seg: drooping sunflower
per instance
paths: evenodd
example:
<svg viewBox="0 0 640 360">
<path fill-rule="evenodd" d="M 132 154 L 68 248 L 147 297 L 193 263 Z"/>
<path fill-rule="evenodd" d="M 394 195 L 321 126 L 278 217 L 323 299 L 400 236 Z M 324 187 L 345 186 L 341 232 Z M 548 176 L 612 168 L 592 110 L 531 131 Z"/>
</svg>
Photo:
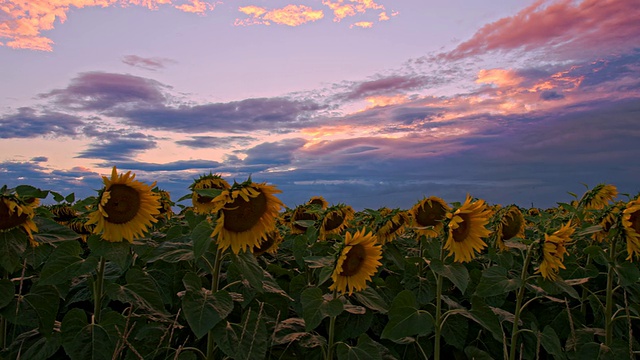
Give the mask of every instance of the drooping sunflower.
<svg viewBox="0 0 640 360">
<path fill-rule="evenodd" d="M 230 188 L 225 190 L 212 201 L 216 206 L 213 211 L 219 213 L 212 236 L 217 238 L 218 247 L 223 251 L 230 247 L 234 254 L 247 250 L 251 251 L 260 244 L 270 231 L 276 227 L 276 223 L 280 210 L 284 205 L 274 194 L 283 192 L 274 186 L 263 183 L 255 183 L 250 179 L 240 184 L 236 183 Z"/>
<path fill-rule="evenodd" d="M 324 210 L 328 208 L 329 204 L 322 196 L 314 196 L 310 198 L 310 200 L 306 203 L 309 205 L 316 205 L 320 206 L 321 209 Z"/>
<path fill-rule="evenodd" d="M 495 237 L 496 245 L 500 251 L 508 251 L 509 248 L 506 246 L 504 242 L 513 238 L 524 238 L 525 222 L 523 214 L 516 205 L 511 205 L 500 212 L 500 220 L 497 224 L 495 230 Z"/>
<path fill-rule="evenodd" d="M 104 187 L 99 192 L 97 205 L 98 209 L 90 214 L 86 225 L 95 225 L 94 234 L 102 234 L 103 239 L 110 242 L 121 242 L 125 240 L 131 243 L 135 239 L 143 236 L 145 231 L 156 221 L 155 216 L 159 214 L 160 203 L 158 195 L 151 190 L 156 184 L 148 185 L 136 180 L 135 175 L 129 171 L 123 174 L 118 174 L 115 165 L 112 170 L 111 178 L 103 176 Z"/>
<path fill-rule="evenodd" d="M 64 203 L 60 204 L 52 205 L 47 207 L 53 216 L 53 220 L 60 224 L 65 225 L 70 221 L 78 217 L 78 213 L 71 205 Z"/>
<path fill-rule="evenodd" d="M 412 221 L 412 225 L 416 233 L 428 237 L 437 237 L 443 228 L 443 222 L 446 218 L 448 213 L 451 209 L 443 199 L 432 195 L 431 197 L 425 198 L 414 205 L 409 211 Z"/>
<path fill-rule="evenodd" d="M 4 186 L 0 192 L 0 232 L 7 232 L 17 228 L 22 228 L 28 235 L 29 241 L 32 246 L 38 246 L 38 244 L 34 239 L 32 233 L 39 231 L 33 220 L 35 213 L 35 209 L 39 204 L 39 199 L 31 197 L 23 198 L 15 192 L 9 190 Z"/>
<path fill-rule="evenodd" d="M 259 256 L 265 253 L 275 254 L 278 250 L 279 246 L 283 241 L 283 238 L 279 229 L 276 226 L 274 229 L 268 232 L 258 245 L 253 247 L 253 251 L 254 256 Z"/>
<path fill-rule="evenodd" d="M 290 229 L 290 234 L 304 234 L 309 226 L 304 226 L 297 221 L 316 221 L 320 219 L 320 213 L 314 209 L 310 205 L 304 204 L 306 205 L 299 205 L 294 209 L 289 221 L 288 225 Z"/>
<path fill-rule="evenodd" d="M 319 240 L 325 240 L 327 235 L 339 234 L 347 227 L 349 222 L 354 218 L 355 211 L 351 206 L 344 204 L 337 204 L 326 209 L 323 215 L 319 233 Z"/>
<path fill-rule="evenodd" d="M 364 290 L 371 279 L 376 274 L 378 267 L 382 265 L 379 261 L 382 257 L 381 245 L 377 243 L 376 236 L 369 232 L 368 234 L 364 228 L 354 234 L 348 232 L 345 237 L 344 245 L 339 253 L 334 271 L 332 275 L 333 284 L 328 289 L 335 290 L 339 293 L 347 293 L 350 295 L 355 291 Z"/>
<path fill-rule="evenodd" d="M 230 186 L 226 180 L 222 179 L 219 174 L 210 174 L 201 176 L 192 183 L 189 188 L 192 192 L 192 201 L 194 212 L 201 214 L 207 214 L 213 212 L 217 205 L 212 202 L 215 197 L 199 194 L 197 190 L 204 190 L 208 189 L 219 190 L 226 190 L 230 188 Z"/>
<path fill-rule="evenodd" d="M 87 224 L 86 220 L 81 217 L 77 217 L 66 223 L 68 227 L 79 235 L 81 240 L 86 243 L 87 241 L 87 237 L 93 233 L 96 225 L 91 224 Z"/>
<path fill-rule="evenodd" d="M 631 261 L 635 258 L 640 258 L 640 197 L 627 203 L 622 215 L 622 223 L 627 243 L 627 249 L 628 255 L 627 260 Z"/>
<path fill-rule="evenodd" d="M 618 204 L 609 208 L 610 209 L 605 210 L 601 217 L 597 221 L 601 228 L 601 230 L 596 232 L 591 235 L 592 239 L 602 243 L 608 236 L 612 228 L 616 223 L 620 214 L 620 208 Z"/>
<path fill-rule="evenodd" d="M 487 245 L 482 239 L 491 233 L 485 226 L 489 221 L 492 215 L 492 212 L 483 199 L 472 201 L 471 196 L 467 195 L 465 202 L 451 215 L 451 219 L 448 226 L 448 237 L 444 245 L 444 249 L 449 251 L 449 256 L 454 255 L 454 262 L 469 262 L 476 256 L 475 252 L 481 252 Z"/>
<path fill-rule="evenodd" d="M 618 192 L 617 188 L 613 185 L 607 184 L 599 184 L 591 190 L 586 192 L 578 204 L 583 205 L 586 210 L 602 210 L 611 201 L 618 196 Z"/>
<path fill-rule="evenodd" d="M 163 218 L 170 219 L 174 213 L 172 207 L 175 204 L 171 200 L 170 193 L 157 187 L 155 187 L 151 190 L 159 195 L 159 200 L 160 204 L 159 213 L 155 218 Z"/>
<path fill-rule="evenodd" d="M 544 278 L 553 281 L 557 279 L 559 268 L 566 269 L 563 263 L 564 257 L 567 252 L 565 244 L 570 241 L 571 236 L 575 230 L 575 227 L 569 222 L 556 231 L 552 235 L 545 234 L 545 240 L 542 246 L 542 259 L 539 266 L 536 271 L 536 273 L 540 273 Z"/>
<path fill-rule="evenodd" d="M 384 217 L 381 225 L 376 232 L 376 236 L 380 244 L 383 245 L 394 240 L 398 237 L 405 233 L 405 231 L 410 222 L 410 218 L 407 211 L 402 211 L 398 209 L 395 209 L 391 211 Z"/>
</svg>

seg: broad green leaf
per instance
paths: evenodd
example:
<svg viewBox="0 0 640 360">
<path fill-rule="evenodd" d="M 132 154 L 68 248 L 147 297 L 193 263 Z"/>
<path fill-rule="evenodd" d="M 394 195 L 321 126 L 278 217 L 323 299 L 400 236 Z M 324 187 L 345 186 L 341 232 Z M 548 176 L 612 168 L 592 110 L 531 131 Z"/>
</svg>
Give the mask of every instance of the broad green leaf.
<svg viewBox="0 0 640 360">
<path fill-rule="evenodd" d="M 324 298 L 321 288 L 313 287 L 305 290 L 301 293 L 300 300 L 303 311 L 303 318 L 305 321 L 305 327 L 308 332 L 316 328 L 326 316 L 338 316 L 343 310 L 343 303 L 338 299 L 334 299 L 328 300 Z"/>
<path fill-rule="evenodd" d="M 347 339 L 355 338 L 366 332 L 371 328 L 374 318 L 374 312 L 368 311 L 363 314 L 354 314 L 347 312 L 337 317 L 335 329 L 335 341 L 343 341 Z"/>
<path fill-rule="evenodd" d="M 209 248 L 212 241 L 211 235 L 213 231 L 213 229 L 207 220 L 202 222 L 198 223 L 192 231 L 191 237 L 193 244 L 194 259 L 199 259 Z"/>
<path fill-rule="evenodd" d="M 0 279 L 0 308 L 2 308 L 10 303 L 13 298 L 15 294 L 15 286 L 11 280 L 5 279 Z"/>
<path fill-rule="evenodd" d="M 471 297 L 472 307 L 470 311 L 466 313 L 460 313 L 464 316 L 466 316 L 474 321 L 489 331 L 493 335 L 494 339 L 501 342 L 504 335 L 500 321 L 498 317 L 489 306 L 487 306 L 482 298 L 478 296 Z"/>
<path fill-rule="evenodd" d="M 53 330 L 55 320 L 58 313 L 58 308 L 60 300 L 59 295 L 55 287 L 47 285 L 37 285 L 32 288 L 30 292 L 26 295 L 24 297 L 25 302 L 29 304 L 34 309 L 38 315 L 39 321 L 39 329 L 42 334 L 50 334 Z"/>
<path fill-rule="evenodd" d="M 196 274 L 192 273 L 187 273 L 183 280 L 186 290 L 185 294 L 182 299 L 182 308 L 186 318 L 194 334 L 199 338 L 203 337 L 206 333 L 223 319 L 229 315 L 233 309 L 233 301 L 229 293 L 222 290 L 215 293 L 201 287 L 197 288 L 193 285 L 199 283 L 199 279 L 195 280 Z"/>
<path fill-rule="evenodd" d="M 588 255 L 597 263 L 601 265 L 607 265 L 608 261 L 607 256 L 604 252 L 603 248 L 600 246 L 596 245 L 592 245 L 582 249 L 583 253 Z"/>
<path fill-rule="evenodd" d="M 33 360 L 44 360 L 51 359 L 52 357 L 58 350 L 62 344 L 62 338 L 59 332 L 55 332 L 48 336 L 43 336 L 39 334 L 35 339 L 25 339 L 21 338 L 19 343 L 20 345 L 15 354 L 10 354 L 10 356 L 15 355 L 11 358 L 19 358 Z M 21 335 L 25 335 L 29 333 L 24 333 Z"/>
<path fill-rule="evenodd" d="M 410 290 L 403 290 L 394 298 L 387 314 L 389 321 L 382 331 L 381 338 L 394 341 L 398 341 L 406 337 L 420 335 L 425 335 L 433 331 L 433 319 L 431 315 L 418 309 L 415 296 Z"/>
<path fill-rule="evenodd" d="M 466 355 L 468 359 L 479 360 L 493 360 L 494 358 L 486 352 L 476 347 L 472 346 L 468 346 L 464 349 L 465 355 Z"/>
<path fill-rule="evenodd" d="M 111 242 L 102 240 L 99 236 L 90 236 L 87 241 L 87 243 L 93 256 L 99 257 L 101 256 L 113 263 L 114 263 L 124 270 L 128 267 L 131 257 L 131 244 L 125 241 L 123 242 Z"/>
<path fill-rule="evenodd" d="M 259 292 L 263 291 L 264 270 L 258 264 L 255 257 L 252 253 L 248 252 L 241 252 L 238 254 L 232 254 L 232 260 L 235 265 L 237 265 L 244 279 L 246 279 L 253 288 Z"/>
<path fill-rule="evenodd" d="M 538 280 L 538 285 L 546 292 L 551 295 L 555 295 L 559 294 L 566 293 L 573 298 L 578 300 L 581 298 L 577 291 L 573 287 L 569 285 L 563 280 L 559 278 L 554 281 L 550 281 L 543 279 L 541 276 Z"/>
<path fill-rule="evenodd" d="M 620 285 L 624 287 L 628 287 L 637 284 L 640 280 L 640 270 L 637 264 L 625 261 L 621 263 L 616 263 L 615 270 L 619 280 Z"/>
<path fill-rule="evenodd" d="M 520 279 L 514 278 L 509 278 L 508 275 L 507 269 L 499 266 L 493 266 L 483 270 L 481 279 L 476 289 L 475 294 L 481 297 L 488 297 L 503 294 L 519 288 L 521 282 Z"/>
<path fill-rule="evenodd" d="M 34 219 L 39 231 L 33 233 L 33 237 L 36 242 L 43 243 L 54 243 L 79 239 L 80 237 L 77 233 L 68 227 L 60 224 L 51 219 L 37 216 Z"/>
<path fill-rule="evenodd" d="M 71 310 L 64 316 L 61 326 L 63 348 L 71 360 L 111 360 L 116 343 L 116 339 L 110 339 L 106 330 L 99 325 L 88 323 L 86 314 L 83 310 L 75 308 Z"/>
<path fill-rule="evenodd" d="M 0 231 L 0 264 L 8 273 L 12 273 L 21 266 L 21 260 L 22 256 L 25 251 L 28 241 L 27 236 L 21 228 L 16 228 L 10 231 Z"/>
<path fill-rule="evenodd" d="M 564 359 L 565 357 L 563 349 L 559 338 L 555 331 L 552 327 L 547 325 L 542 332 L 540 340 L 542 345 L 546 351 L 550 354 L 554 355 L 554 359 Z"/>
<path fill-rule="evenodd" d="M 363 334 L 358 339 L 357 346 L 350 346 L 343 342 L 339 343 L 336 348 L 336 352 L 338 360 L 382 360 L 382 357 L 378 348 L 375 344 L 373 340 L 372 341 L 367 334 Z"/>
<path fill-rule="evenodd" d="M 462 264 L 458 263 L 454 263 L 447 265 L 443 264 L 443 262 L 437 259 L 432 259 L 430 265 L 434 272 L 448 279 L 463 293 L 466 291 L 467 286 L 469 282 L 469 274 L 466 267 Z"/>
<path fill-rule="evenodd" d="M 368 308 L 376 311 L 383 314 L 386 314 L 389 306 L 376 290 L 371 287 L 366 287 L 364 290 L 354 293 L 355 298 L 363 305 Z"/>
<path fill-rule="evenodd" d="M 40 284 L 45 285 L 55 285 L 69 282 L 74 278 L 80 275 L 87 274 L 94 270 L 97 266 L 99 259 L 92 257 L 85 259 L 80 256 L 83 252 L 80 245 L 76 240 L 61 242 L 50 256 L 43 268 L 41 273 Z"/>
<path fill-rule="evenodd" d="M 442 337 L 444 341 L 448 344 L 453 346 L 460 350 L 463 350 L 466 344 L 466 340 L 468 332 L 469 323 L 468 319 L 461 316 L 452 315 L 447 318 L 443 325 L 442 332 Z"/>
<path fill-rule="evenodd" d="M 223 321 L 213 328 L 212 332 L 215 342 L 226 355 L 234 359 L 261 360 L 266 358 L 269 336 L 266 326 L 266 320 L 261 310 L 257 310 L 249 307 L 243 314 L 241 322 L 238 324 Z"/>
<path fill-rule="evenodd" d="M 128 303 L 132 305 L 134 309 L 140 308 L 160 314 L 167 314 L 164 307 L 164 303 L 153 280 L 148 274 L 137 268 L 132 268 L 125 274 L 126 284 L 122 285 L 114 283 L 107 284 L 106 292 L 110 298 L 119 300 L 124 303 Z"/>
</svg>

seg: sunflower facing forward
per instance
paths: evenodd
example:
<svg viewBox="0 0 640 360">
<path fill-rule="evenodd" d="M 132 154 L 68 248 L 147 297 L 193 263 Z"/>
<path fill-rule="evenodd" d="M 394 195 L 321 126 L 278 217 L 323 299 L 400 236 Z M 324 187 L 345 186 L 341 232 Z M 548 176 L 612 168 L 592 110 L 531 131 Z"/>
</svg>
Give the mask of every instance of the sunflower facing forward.
<svg viewBox="0 0 640 360">
<path fill-rule="evenodd" d="M 381 266 L 380 260 L 382 257 L 381 245 L 377 243 L 375 235 L 366 232 L 364 228 L 354 234 L 346 233 L 344 245 L 337 259 L 336 266 L 332 275 L 333 284 L 328 288 L 339 293 L 347 293 L 350 295 L 355 291 L 365 290 L 367 282 L 374 276 L 379 266 Z"/>
<path fill-rule="evenodd" d="M 0 192 L 0 232 L 10 231 L 16 228 L 21 228 L 27 233 L 31 246 L 37 246 L 38 244 L 33 238 L 32 232 L 37 232 L 38 228 L 33 221 L 35 214 L 35 209 L 39 204 L 39 199 L 31 197 L 25 199 L 21 197 L 15 192 L 9 191 L 5 185 Z"/>
<path fill-rule="evenodd" d="M 508 248 L 504 242 L 513 238 L 524 238 L 525 222 L 524 217 L 518 206 L 512 205 L 501 211 L 500 220 L 497 224 L 495 230 L 495 236 L 496 246 L 501 251 L 508 251 Z"/>
<path fill-rule="evenodd" d="M 440 233 L 444 226 L 443 222 L 446 218 L 450 208 L 445 201 L 438 197 L 432 196 L 419 201 L 409 211 L 411 217 L 413 222 L 414 230 L 417 234 L 426 236 L 427 237 L 437 237 Z"/>
<path fill-rule="evenodd" d="M 129 171 L 124 174 L 118 174 L 115 165 L 112 170 L 111 179 L 103 175 L 104 188 L 99 192 L 98 201 L 98 209 L 90 214 L 86 225 L 96 225 L 93 230 L 95 234 L 101 233 L 104 240 L 111 242 L 121 242 L 125 240 L 132 243 L 134 239 L 141 237 L 151 224 L 156 222 L 155 216 L 159 214 L 160 203 L 158 195 L 151 190 L 156 184 L 148 185 L 134 179 L 135 175 Z"/>
<path fill-rule="evenodd" d="M 628 255 L 627 260 L 631 261 L 635 258 L 640 258 L 640 198 L 630 201 L 623 212 L 622 219 L 622 223 L 627 243 L 627 249 Z"/>
<path fill-rule="evenodd" d="M 567 254 L 565 244 L 570 241 L 571 236 L 575 230 L 570 221 L 569 222 L 556 231 L 551 235 L 545 234 L 545 240 L 542 246 L 542 259 L 536 273 L 542 274 L 543 278 L 553 281 L 557 279 L 559 268 L 566 269 L 563 263 L 565 254 Z"/>
<path fill-rule="evenodd" d="M 486 229 L 485 225 L 488 223 L 492 215 L 492 211 L 483 200 L 472 201 L 471 197 L 468 194 L 465 201 L 451 216 L 451 220 L 448 227 L 449 228 L 448 237 L 443 249 L 449 250 L 449 256 L 454 255 L 454 262 L 469 262 L 476 256 L 475 252 L 481 252 L 487 245 L 482 239 L 490 234 L 490 230 Z"/>
<path fill-rule="evenodd" d="M 262 183 L 253 183 L 250 179 L 240 184 L 236 183 L 230 188 L 225 190 L 212 201 L 215 205 L 214 212 L 218 213 L 216 225 L 211 237 L 217 237 L 218 247 L 223 251 L 230 247 L 235 254 L 246 250 L 250 251 L 259 246 L 263 240 L 276 226 L 276 221 L 283 204 L 274 194 L 282 192 L 273 186 Z"/>
</svg>

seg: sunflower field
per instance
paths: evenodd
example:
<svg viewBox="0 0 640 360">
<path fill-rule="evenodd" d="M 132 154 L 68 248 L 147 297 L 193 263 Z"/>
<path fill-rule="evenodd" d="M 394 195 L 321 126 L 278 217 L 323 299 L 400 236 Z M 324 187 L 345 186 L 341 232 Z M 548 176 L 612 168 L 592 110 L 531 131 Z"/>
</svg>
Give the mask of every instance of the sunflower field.
<svg viewBox="0 0 640 360">
<path fill-rule="evenodd" d="M 640 197 L 619 193 L 613 184 L 599 184 L 572 201 L 547 209 L 491 204 L 469 195 L 463 203 L 448 203 L 436 196 L 423 196 L 411 209 L 384 208 L 356 211 L 346 203 L 330 204 L 320 195 L 290 209 L 279 200 L 277 187 L 252 180 L 230 184 L 219 175 L 209 174 L 196 178 L 183 197 L 174 202 L 168 192 L 114 168 L 96 195 L 82 199 L 27 185 L 0 188 L 0 359 L 308 359 L 636 359 L 640 353 Z"/>
</svg>

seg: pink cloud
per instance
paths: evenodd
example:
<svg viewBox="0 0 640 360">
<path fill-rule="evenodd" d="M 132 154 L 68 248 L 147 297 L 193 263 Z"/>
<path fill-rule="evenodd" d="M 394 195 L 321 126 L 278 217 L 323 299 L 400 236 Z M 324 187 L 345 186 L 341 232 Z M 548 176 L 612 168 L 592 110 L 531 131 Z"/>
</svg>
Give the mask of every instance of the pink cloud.
<svg viewBox="0 0 640 360">
<path fill-rule="evenodd" d="M 350 0 L 347 2 L 344 0 L 322 0 L 322 4 L 329 7 L 334 13 L 334 22 L 338 22 L 344 18 L 354 16 L 358 13 L 364 13 L 368 10 L 385 10 L 384 6 L 376 3 L 372 0 Z"/>
<path fill-rule="evenodd" d="M 239 11 L 251 17 L 244 19 L 236 19 L 234 25 L 238 26 L 259 25 L 270 25 L 272 22 L 278 24 L 292 26 L 299 26 L 309 22 L 316 21 L 323 18 L 324 14 L 322 10 L 314 10 L 308 6 L 300 5 L 288 5 L 283 8 L 271 10 L 256 6 L 239 7 Z"/>
<path fill-rule="evenodd" d="M 372 22 L 362 21 L 361 22 L 357 22 L 351 25 L 350 24 L 350 28 L 358 27 L 363 28 L 371 28 L 373 27 L 373 23 Z"/>
<path fill-rule="evenodd" d="M 504 18 L 484 26 L 469 40 L 460 44 L 452 51 L 443 55 L 449 59 L 458 59 L 494 51 L 526 50 L 544 49 L 555 57 L 568 57 L 601 53 L 605 51 L 623 50 L 637 46 L 640 35 L 640 7 L 637 0 L 587 0 L 577 3 L 571 0 L 561 0 L 550 3 L 540 0 L 513 16 Z"/>
<path fill-rule="evenodd" d="M 151 10 L 157 10 L 160 5 L 172 5 L 179 10 L 194 13 L 203 13 L 214 8 L 214 4 L 201 0 L 188 0 L 180 1 L 181 4 L 175 4 L 170 0 L 43 0 L 5 0 L 0 3 L 0 29 L 0 39 L 8 39 L 3 45 L 16 49 L 26 49 L 44 51 L 52 51 L 53 40 L 41 35 L 43 31 L 52 30 L 57 22 L 62 24 L 66 21 L 68 11 L 72 6 L 76 8 L 93 7 L 108 7 L 118 4 L 124 7 L 131 5 L 143 6 Z"/>
</svg>

